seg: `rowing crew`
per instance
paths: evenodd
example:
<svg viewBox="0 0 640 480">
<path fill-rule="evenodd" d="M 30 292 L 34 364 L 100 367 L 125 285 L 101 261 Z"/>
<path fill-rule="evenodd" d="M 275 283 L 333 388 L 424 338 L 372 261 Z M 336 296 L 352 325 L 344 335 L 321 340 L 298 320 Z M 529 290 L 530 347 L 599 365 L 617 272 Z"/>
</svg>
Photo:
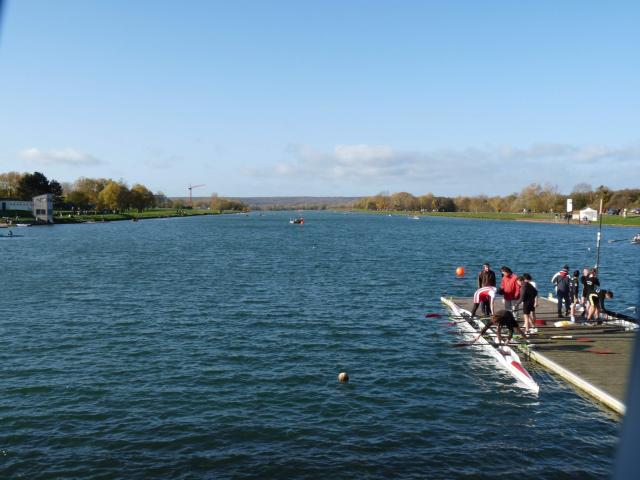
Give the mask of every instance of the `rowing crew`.
<svg viewBox="0 0 640 480">
<path fill-rule="evenodd" d="M 515 311 L 522 304 L 525 333 L 537 333 L 537 328 L 535 328 L 535 310 L 538 304 L 538 292 L 530 274 L 526 273 L 521 276 L 517 277 L 506 267 L 502 267 L 509 272 L 502 273 L 514 278 L 514 287 L 512 292 L 508 292 L 502 287 L 498 289 L 494 286 L 487 286 L 479 288 L 474 294 L 474 305 L 470 315 L 474 316 L 481 305 L 483 310 L 483 315 L 495 314 L 495 299 L 496 295 L 503 295 L 505 307 L 509 310 Z"/>
</svg>

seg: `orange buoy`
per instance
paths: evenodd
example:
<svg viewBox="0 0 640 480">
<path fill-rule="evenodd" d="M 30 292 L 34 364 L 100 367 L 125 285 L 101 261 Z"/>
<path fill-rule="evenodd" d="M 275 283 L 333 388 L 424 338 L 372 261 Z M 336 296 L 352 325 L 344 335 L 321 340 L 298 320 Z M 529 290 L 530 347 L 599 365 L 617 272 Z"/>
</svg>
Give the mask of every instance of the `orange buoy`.
<svg viewBox="0 0 640 480">
<path fill-rule="evenodd" d="M 465 272 L 465 271 L 464 267 L 457 267 L 456 270 L 456 275 L 457 277 L 461 277 L 464 276 Z"/>
</svg>

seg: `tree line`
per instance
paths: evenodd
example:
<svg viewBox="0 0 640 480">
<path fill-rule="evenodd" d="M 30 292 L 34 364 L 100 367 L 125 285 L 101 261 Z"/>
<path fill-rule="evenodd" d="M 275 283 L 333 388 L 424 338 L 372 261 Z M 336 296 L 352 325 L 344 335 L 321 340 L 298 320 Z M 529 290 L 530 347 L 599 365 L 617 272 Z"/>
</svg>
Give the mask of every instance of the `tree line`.
<svg viewBox="0 0 640 480">
<path fill-rule="evenodd" d="M 34 196 L 50 193 L 53 197 L 54 208 L 59 209 L 85 211 L 89 210 L 106 211 L 125 211 L 134 209 L 139 212 L 152 208 L 174 208 L 179 209 L 192 208 L 185 199 L 169 199 L 161 192 L 154 193 L 143 184 L 138 183 L 129 188 L 125 182 L 106 178 L 92 178 L 82 177 L 71 183 L 67 182 L 61 183 L 55 180 L 49 180 L 42 172 L 27 173 L 9 172 L 0 174 L 0 197 L 20 200 L 31 201 Z M 248 209 L 244 203 L 234 200 L 230 200 L 213 193 L 209 202 L 200 203 L 196 206 L 202 208 L 209 208 L 216 211 L 244 211 Z"/>
<path fill-rule="evenodd" d="M 141 184 L 136 184 L 129 188 L 125 182 L 104 178 L 90 178 L 82 177 L 72 183 L 61 183 L 55 180 L 49 180 L 42 172 L 27 173 L 10 172 L 0 174 L 0 196 L 26 201 L 30 201 L 35 196 L 48 193 L 52 194 L 55 209 L 102 210 L 121 211 L 135 209 L 139 211 L 158 206 L 159 203 L 166 203 L 166 198 L 162 193 L 154 194 L 145 186 Z"/>
<path fill-rule="evenodd" d="M 619 209 L 640 207 L 640 189 L 634 189 L 612 190 L 602 185 L 594 189 L 591 185 L 583 183 L 577 184 L 569 195 L 561 194 L 556 186 L 533 183 L 525 187 L 518 193 L 514 193 L 504 196 L 489 196 L 483 195 L 450 197 L 438 196 L 428 193 L 419 197 L 406 192 L 401 192 L 390 194 L 382 193 L 360 199 L 353 203 L 354 208 L 369 210 L 373 210 L 463 212 L 521 212 L 525 211 L 534 212 L 566 212 L 566 199 L 571 198 L 574 210 L 578 210 L 589 206 L 597 209 L 601 197 L 605 208 L 614 208 Z"/>
</svg>

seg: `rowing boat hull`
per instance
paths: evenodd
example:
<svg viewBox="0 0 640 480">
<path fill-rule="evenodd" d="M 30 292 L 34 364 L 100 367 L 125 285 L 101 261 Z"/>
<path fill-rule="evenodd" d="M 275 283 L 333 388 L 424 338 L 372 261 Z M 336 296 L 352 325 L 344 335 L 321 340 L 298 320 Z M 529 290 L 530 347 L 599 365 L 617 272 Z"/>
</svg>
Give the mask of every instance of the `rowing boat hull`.
<svg viewBox="0 0 640 480">
<path fill-rule="evenodd" d="M 476 343 L 493 356 L 501 367 L 512 375 L 517 380 L 519 385 L 536 394 L 539 392 L 539 386 L 524 367 L 522 365 L 519 357 L 513 349 L 507 346 L 502 346 L 498 347 L 493 339 L 490 341 L 481 336 Z M 458 323 L 459 327 L 468 334 L 477 335 L 484 326 L 482 321 L 474 319 L 476 326 L 472 325 L 469 321 L 463 321 Z M 465 310 L 460 308 L 456 304 L 445 298 L 440 299 L 452 312 L 458 318 L 470 318 L 470 313 Z"/>
</svg>

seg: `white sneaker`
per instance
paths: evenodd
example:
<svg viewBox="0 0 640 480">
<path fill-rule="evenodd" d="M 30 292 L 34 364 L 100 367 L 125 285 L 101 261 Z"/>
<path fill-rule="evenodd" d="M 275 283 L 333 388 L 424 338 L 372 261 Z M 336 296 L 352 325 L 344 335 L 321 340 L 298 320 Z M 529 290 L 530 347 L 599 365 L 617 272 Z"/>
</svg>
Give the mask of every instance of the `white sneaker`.
<svg viewBox="0 0 640 480">
<path fill-rule="evenodd" d="M 571 323 L 575 323 L 575 317 L 573 316 L 571 316 L 570 321 Z"/>
</svg>

